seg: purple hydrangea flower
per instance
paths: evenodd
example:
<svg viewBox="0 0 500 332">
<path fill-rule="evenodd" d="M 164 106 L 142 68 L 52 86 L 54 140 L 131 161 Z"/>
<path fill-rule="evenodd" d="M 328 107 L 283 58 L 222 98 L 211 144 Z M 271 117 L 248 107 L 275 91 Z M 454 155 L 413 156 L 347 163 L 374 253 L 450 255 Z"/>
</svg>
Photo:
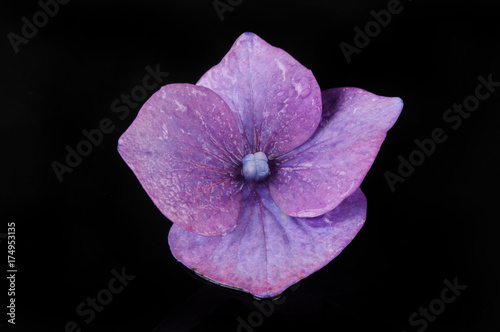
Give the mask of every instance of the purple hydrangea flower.
<svg viewBox="0 0 500 332">
<path fill-rule="evenodd" d="M 403 107 L 401 98 L 378 96 L 358 88 L 335 88 L 321 92 L 313 74 L 286 52 L 270 45 L 253 33 L 244 33 L 236 41 L 222 61 L 203 75 L 197 84 L 172 84 L 162 87 L 142 107 L 135 120 L 119 140 L 119 152 L 161 212 L 174 223 L 167 238 L 173 255 L 181 262 L 201 275 L 219 284 L 245 290 L 257 297 L 272 297 L 329 263 L 347 246 L 364 224 L 366 213 L 366 199 L 359 187 L 375 158 L 387 132 L 395 122 Z"/>
</svg>

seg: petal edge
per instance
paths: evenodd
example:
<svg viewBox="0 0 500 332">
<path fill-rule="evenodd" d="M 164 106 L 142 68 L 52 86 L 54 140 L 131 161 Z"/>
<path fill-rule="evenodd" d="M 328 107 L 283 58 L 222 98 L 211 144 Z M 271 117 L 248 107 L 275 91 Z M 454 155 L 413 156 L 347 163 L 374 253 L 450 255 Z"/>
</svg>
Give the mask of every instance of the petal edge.
<svg viewBox="0 0 500 332">
<path fill-rule="evenodd" d="M 275 173 L 269 184 L 271 195 L 278 206 L 288 215 L 300 217 L 315 217 L 333 209 L 358 188 L 369 170 L 386 136 L 386 132 L 392 127 L 401 112 L 403 105 L 401 98 L 379 96 L 358 88 L 334 88 L 323 92 L 323 118 L 314 135 L 305 143 L 285 156 L 277 158 Z"/>
<path fill-rule="evenodd" d="M 171 84 L 163 87 L 158 91 L 143 105 L 134 121 L 120 138 L 118 149 L 119 153 L 135 174 L 143 187 L 155 204 L 168 219 L 190 231 L 203 235 L 217 235 L 226 232 L 234 227 L 241 207 L 241 184 L 236 180 L 238 169 L 238 162 L 242 157 L 241 138 L 234 116 L 224 101 L 209 89 L 189 84 Z"/>
<path fill-rule="evenodd" d="M 312 72 L 302 65 L 284 50 L 270 45 L 255 34 L 247 32 L 241 35 L 221 61 L 205 73 L 198 81 L 197 85 L 208 87 L 223 98 L 235 114 L 241 131 L 245 139 L 245 153 L 263 152 L 271 159 L 275 158 L 290 151 L 306 141 L 315 131 L 321 119 L 321 91 Z"/>
<path fill-rule="evenodd" d="M 277 296 L 290 286 L 320 269 L 336 257 L 351 241 L 363 226 L 366 215 L 366 198 L 359 189 L 334 210 L 315 218 L 295 218 L 285 215 L 273 202 L 268 191 L 263 185 L 257 189 L 257 196 L 247 187 L 242 195 L 250 202 L 243 210 L 237 227 L 224 235 L 209 237 L 202 237 L 186 231 L 180 227 L 173 225 L 169 233 L 168 240 L 172 253 L 177 260 L 215 283 L 246 291 L 257 297 L 265 298 Z"/>
</svg>

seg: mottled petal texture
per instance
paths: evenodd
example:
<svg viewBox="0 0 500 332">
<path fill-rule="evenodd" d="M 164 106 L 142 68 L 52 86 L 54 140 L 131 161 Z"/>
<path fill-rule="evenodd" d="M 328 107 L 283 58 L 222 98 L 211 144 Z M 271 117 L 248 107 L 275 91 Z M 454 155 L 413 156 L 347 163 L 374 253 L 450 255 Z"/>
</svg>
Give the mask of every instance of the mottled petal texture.
<svg viewBox="0 0 500 332">
<path fill-rule="evenodd" d="M 315 217 L 333 209 L 358 188 L 371 166 L 388 131 L 396 121 L 403 107 L 402 99 L 395 97 L 382 97 L 357 88 L 335 88 L 322 92 L 323 108 L 322 121 L 311 139 L 298 148 L 287 154 L 276 159 L 275 170 L 269 184 L 270 192 L 277 205 L 288 215 L 303 217 Z"/>
<path fill-rule="evenodd" d="M 204 87 L 188 84 L 172 84 L 163 87 L 146 102 L 132 124 L 119 140 L 119 153 L 133 171 L 148 194 L 164 215 L 177 225 L 197 234 L 210 236 L 222 234 L 235 227 L 241 206 L 241 183 L 235 180 L 239 175 L 239 165 L 242 158 L 242 140 L 235 117 L 225 102 L 215 93 Z"/>
<path fill-rule="evenodd" d="M 305 142 L 315 131 L 321 119 L 321 94 L 320 89 L 312 72 L 303 66 L 286 52 L 270 45 L 253 33 L 245 33 L 240 36 L 220 63 L 212 68 L 198 81 L 197 85 L 208 87 L 224 99 L 236 116 L 239 127 L 244 137 L 245 154 L 262 151 L 271 159 L 288 152 Z"/>
<path fill-rule="evenodd" d="M 185 265 L 200 274 L 217 283 L 245 290 L 258 297 L 274 297 L 290 286 L 326 265 L 346 247 L 362 227 L 366 214 L 366 199 L 360 189 L 344 200 L 336 209 L 316 218 L 293 218 L 283 213 L 273 202 L 266 185 L 247 185 L 243 189 L 243 205 L 237 227 L 223 235 L 211 237 L 201 236 L 191 233 L 174 224 L 170 231 L 168 240 L 173 255 Z"/>
</svg>

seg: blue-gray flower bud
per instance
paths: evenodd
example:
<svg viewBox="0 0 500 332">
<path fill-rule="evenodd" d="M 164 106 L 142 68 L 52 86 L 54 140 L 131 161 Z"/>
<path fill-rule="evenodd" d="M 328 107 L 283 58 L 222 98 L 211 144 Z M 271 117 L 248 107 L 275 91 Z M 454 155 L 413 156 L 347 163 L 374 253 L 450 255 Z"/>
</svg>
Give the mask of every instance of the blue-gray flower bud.
<svg viewBox="0 0 500 332">
<path fill-rule="evenodd" d="M 243 160 L 242 174 L 247 181 L 260 181 L 266 178 L 269 174 L 269 168 L 267 156 L 262 152 L 257 152 L 254 154 L 249 154 L 244 157 Z"/>
</svg>

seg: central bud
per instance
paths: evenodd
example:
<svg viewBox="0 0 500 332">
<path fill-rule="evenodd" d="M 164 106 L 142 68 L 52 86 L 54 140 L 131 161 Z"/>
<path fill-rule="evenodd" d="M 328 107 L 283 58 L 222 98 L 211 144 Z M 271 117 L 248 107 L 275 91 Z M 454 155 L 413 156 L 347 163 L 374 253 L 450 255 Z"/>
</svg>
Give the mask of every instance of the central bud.
<svg viewBox="0 0 500 332">
<path fill-rule="evenodd" d="M 254 154 L 249 154 L 244 157 L 242 161 L 243 162 L 242 173 L 246 181 L 260 181 L 266 178 L 269 174 L 269 168 L 267 156 L 262 152 L 257 152 Z"/>
</svg>

